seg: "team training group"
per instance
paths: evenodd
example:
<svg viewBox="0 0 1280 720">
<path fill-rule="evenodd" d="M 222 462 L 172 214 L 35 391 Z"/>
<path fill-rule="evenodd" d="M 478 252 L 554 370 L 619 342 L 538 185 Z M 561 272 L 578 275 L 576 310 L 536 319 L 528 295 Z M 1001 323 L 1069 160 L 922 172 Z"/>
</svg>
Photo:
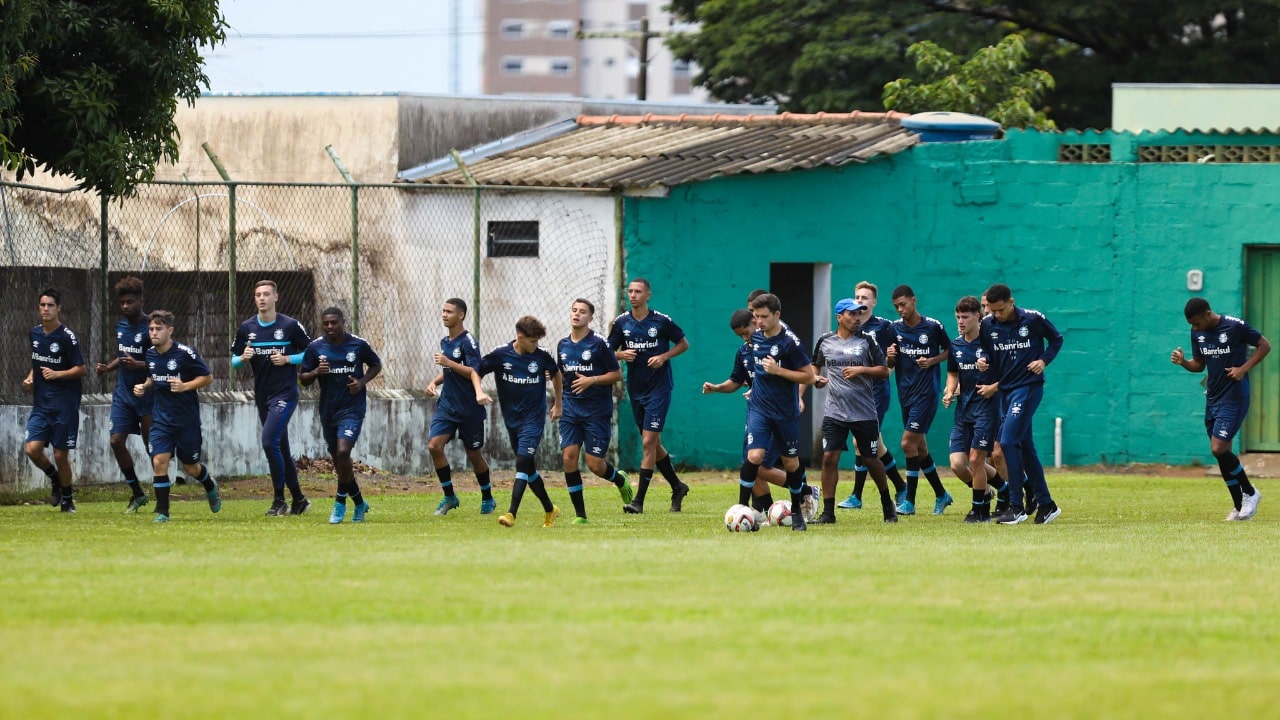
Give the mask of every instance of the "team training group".
<svg viewBox="0 0 1280 720">
<path fill-rule="evenodd" d="M 866 476 L 876 482 L 885 523 L 916 512 L 918 477 L 923 473 L 934 494 L 933 513 L 940 515 L 955 501 L 942 483 L 926 439 L 939 405 L 955 407 L 949 467 L 973 492 L 966 523 L 1049 524 L 1063 512 L 1050 493 L 1031 433 L 1035 413 L 1043 397 L 1046 369 L 1063 347 L 1063 336 L 1042 313 L 1017 307 L 1008 285 L 994 284 L 980 297 L 961 297 L 954 308 L 958 334 L 950 339 L 941 322 L 920 314 L 912 288 L 900 284 L 890 295 L 898 321 L 875 316 L 878 288 L 863 281 L 834 307 L 836 329 L 819 336 L 810 353 L 782 319 L 779 297 L 759 289 L 730 318 L 730 329 L 741 338 L 728 380 L 702 383 L 702 393 L 734 392 L 749 386 L 738 503 L 763 512 L 773 504 L 770 486 L 784 488 L 792 503 L 791 530 L 836 522 L 835 508 L 860 509 Z M 496 512 L 489 467 L 482 453 L 489 397 L 480 380 L 492 372 L 517 469 L 508 509 L 497 522 L 514 526 L 526 489 L 541 503 L 544 527 L 552 527 L 559 513 L 534 462 L 547 417 L 557 421 L 567 490 L 579 525 L 587 522 L 581 465 L 618 488 L 624 513 L 642 514 L 655 470 L 671 485 L 670 511 L 679 512 L 687 492 L 660 440 L 674 388 L 670 361 L 690 347 L 684 333 L 671 318 L 650 308 L 651 283 L 636 277 L 625 288 L 630 310 L 614 319 L 607 339 L 591 330 L 596 307 L 581 297 L 570 303 L 570 334 L 558 341 L 554 355 L 539 346 L 547 327 L 531 315 L 516 322 L 514 339 L 485 354 L 465 327 L 467 304 L 457 297 L 444 301 L 441 318 L 447 331 L 434 358 L 442 371 L 426 388 L 437 401 L 427 445 L 444 495 L 434 514 L 444 515 L 460 506 L 444 447 L 454 438 L 461 440 L 481 491 L 480 513 Z M 366 415 L 366 385 L 381 372 L 382 361 L 367 341 L 347 331 L 343 310 L 330 306 L 321 312 L 322 335 L 313 341 L 298 321 L 277 311 L 277 284 L 263 279 L 252 290 L 257 313 L 239 325 L 230 353 L 233 368 L 249 365 L 274 494 L 267 516 L 303 515 L 312 504 L 300 488 L 287 428 L 303 387 L 319 382 L 319 418 L 339 483 L 329 523 L 343 523 L 350 502 L 353 522 L 365 522 L 370 509 L 355 478 L 352 455 Z M 204 463 L 198 391 L 212 383 L 211 371 L 196 350 L 175 340 L 172 312 L 144 310 L 143 282 L 128 276 L 115 285 L 120 311 L 117 357 L 94 366 L 98 374 L 118 373 L 111 409 L 110 448 L 133 494 L 125 512 L 134 513 L 149 503 L 125 441 L 140 433 L 152 459 L 155 522 L 170 521 L 170 459 L 204 488 L 211 512 L 222 509 L 218 486 Z M 1233 504 L 1227 521 L 1250 520 L 1261 498 L 1231 447 L 1249 408 L 1249 373 L 1270 351 L 1269 341 L 1245 322 L 1213 312 L 1207 300 L 1192 297 L 1183 310 L 1191 329 L 1189 357 L 1180 346 L 1170 360 L 1191 372 L 1207 371 L 1205 428 Z M 48 288 L 37 297 L 41 322 L 30 330 L 32 369 L 22 384 L 33 396 L 25 443 L 26 456 L 51 479 L 50 505 L 75 513 L 70 453 L 77 443 L 83 377 L 88 372 L 75 334 L 60 322 L 61 294 Z M 614 385 L 622 380 L 625 362 L 630 406 L 643 443 L 637 485 L 605 459 L 611 440 Z M 820 490 L 809 485 L 798 457 L 804 388 L 825 388 Z M 889 374 L 894 374 L 903 427 L 904 480 L 879 431 L 890 405 Z M 836 506 L 839 461 L 852 436 L 857 458 L 853 492 Z"/>
</svg>

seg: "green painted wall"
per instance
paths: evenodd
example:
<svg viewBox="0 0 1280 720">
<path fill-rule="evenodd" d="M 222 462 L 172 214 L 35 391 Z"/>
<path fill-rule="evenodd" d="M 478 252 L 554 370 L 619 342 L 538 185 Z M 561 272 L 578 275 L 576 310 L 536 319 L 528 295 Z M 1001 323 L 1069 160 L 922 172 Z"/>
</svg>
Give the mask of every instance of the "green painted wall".
<svg viewBox="0 0 1280 720">
<path fill-rule="evenodd" d="M 1050 134 L 1013 132 L 1003 141 L 926 145 L 863 165 L 780 174 L 725 178 L 673 188 L 667 198 L 627 198 L 623 213 L 627 273 L 654 281 L 653 308 L 671 314 L 689 335 L 692 350 L 675 361 L 676 391 L 663 442 L 680 463 L 731 468 L 739 463 L 744 401 L 731 395 L 700 396 L 700 382 L 726 378 L 737 341 L 727 329 L 727 317 L 753 287 L 767 286 L 770 262 L 832 263 L 832 299 L 851 295 L 855 282 L 866 278 L 881 287 L 879 315 L 897 319 L 887 295 L 900 282 L 915 288 L 921 312 L 941 320 L 954 336 L 954 301 L 999 281 L 1011 285 L 1018 305 L 1043 311 L 1067 336 L 1063 352 L 1048 371 L 1046 395 L 1035 425 L 1036 441 L 1046 465 L 1052 461 L 1054 417 L 1064 418 L 1064 462 L 1071 464 L 1210 460 L 1202 425 L 1203 397 L 1199 379 L 1167 362 L 1171 348 L 1188 345 L 1188 328 L 1180 312 L 1187 298 L 1203 293 L 1219 312 L 1242 313 L 1244 246 L 1280 242 L 1280 164 L 1140 164 L 1133 162 L 1138 143 L 1257 143 L 1259 138 L 1193 136 L 1181 133 L 1131 135 L 1110 133 Z M 1056 163 L 1058 143 L 1111 143 L 1114 162 L 1102 164 Z M 928 440 L 935 459 L 944 464 L 951 414 L 941 409 Z M 902 433 L 895 402 L 882 431 L 891 445 Z M 1186 290 L 1186 272 L 1203 269 L 1206 288 L 1199 294 Z M 638 457 L 635 433 L 622 423 L 623 457 Z"/>
</svg>

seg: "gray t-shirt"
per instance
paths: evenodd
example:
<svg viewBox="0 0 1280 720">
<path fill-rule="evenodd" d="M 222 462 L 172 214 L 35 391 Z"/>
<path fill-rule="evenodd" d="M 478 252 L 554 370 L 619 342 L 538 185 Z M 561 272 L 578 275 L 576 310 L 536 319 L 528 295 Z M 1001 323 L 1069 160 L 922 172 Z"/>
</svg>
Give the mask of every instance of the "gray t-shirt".
<svg viewBox="0 0 1280 720">
<path fill-rule="evenodd" d="M 856 334 L 847 339 L 841 339 L 837 332 L 832 331 L 822 335 L 815 344 L 812 359 L 814 366 L 830 368 L 827 374 L 829 379 L 828 392 L 824 412 L 824 416 L 843 422 L 874 421 L 878 419 L 875 397 L 876 381 L 868 375 L 858 375 L 848 380 L 842 375 L 843 368 L 852 366 L 873 367 L 886 365 L 885 357 L 878 345 L 860 334 Z"/>
</svg>

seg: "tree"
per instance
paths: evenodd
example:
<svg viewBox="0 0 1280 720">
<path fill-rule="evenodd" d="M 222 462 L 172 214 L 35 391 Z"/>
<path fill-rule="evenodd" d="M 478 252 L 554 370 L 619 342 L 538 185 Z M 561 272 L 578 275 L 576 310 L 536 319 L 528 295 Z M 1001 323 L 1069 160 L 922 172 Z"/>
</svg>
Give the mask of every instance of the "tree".
<svg viewBox="0 0 1280 720">
<path fill-rule="evenodd" d="M 1045 93 L 1054 87 L 1054 78 L 1042 69 L 1024 70 L 1028 54 L 1024 38 L 1013 33 L 996 45 L 980 49 L 966 60 L 927 40 L 908 47 L 907 56 L 914 63 L 921 82 L 904 77 L 885 85 L 883 97 L 885 109 L 911 113 L 935 110 L 969 113 L 983 116 L 1000 123 L 1004 127 L 1032 128 L 1050 130 L 1057 127 L 1037 105 Z"/>
<path fill-rule="evenodd" d="M 878 106 L 883 85 L 907 73 L 906 52 L 911 44 L 927 39 L 964 57 L 1015 31 L 1026 38 L 1029 66 L 1042 68 L 1058 79 L 1057 87 L 1045 97 L 1052 116 L 1065 127 L 1108 126 L 1112 82 L 1280 82 L 1280 64 L 1271 61 L 1280 49 L 1280 0 L 1076 0 L 1026 0 L 1002 2 L 986 0 L 673 0 L 672 8 L 680 20 L 701 23 L 700 31 L 675 37 L 669 43 L 677 57 L 699 63 L 697 82 L 719 99 L 735 102 L 775 102 L 784 109 L 802 111 L 841 111 Z"/>
<path fill-rule="evenodd" d="M 162 160 L 177 161 L 177 129 L 173 119 L 179 98 L 191 105 L 208 84 L 200 51 L 224 40 L 226 24 L 215 0 L 0 0 L 0 165 L 21 175 L 41 167 L 56 175 L 73 175 L 87 187 L 113 197 L 132 194 L 137 184 L 153 179 L 156 164 Z"/>
</svg>

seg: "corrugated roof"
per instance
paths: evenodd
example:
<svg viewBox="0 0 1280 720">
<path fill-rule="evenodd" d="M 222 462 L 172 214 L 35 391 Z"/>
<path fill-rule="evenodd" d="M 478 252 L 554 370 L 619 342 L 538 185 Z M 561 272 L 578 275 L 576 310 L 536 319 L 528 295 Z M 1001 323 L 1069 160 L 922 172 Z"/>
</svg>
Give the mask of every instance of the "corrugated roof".
<svg viewBox="0 0 1280 720">
<path fill-rule="evenodd" d="M 462 153 L 466 174 L 448 157 L 401 173 L 400 179 L 429 184 L 456 185 L 472 184 L 532 187 L 570 187 L 620 189 L 675 185 L 729 175 L 786 171 L 867 161 L 874 156 L 898 153 L 918 143 L 918 137 L 900 126 L 904 113 L 852 113 L 843 114 L 821 113 L 815 114 L 676 116 L 583 116 Z"/>
</svg>

